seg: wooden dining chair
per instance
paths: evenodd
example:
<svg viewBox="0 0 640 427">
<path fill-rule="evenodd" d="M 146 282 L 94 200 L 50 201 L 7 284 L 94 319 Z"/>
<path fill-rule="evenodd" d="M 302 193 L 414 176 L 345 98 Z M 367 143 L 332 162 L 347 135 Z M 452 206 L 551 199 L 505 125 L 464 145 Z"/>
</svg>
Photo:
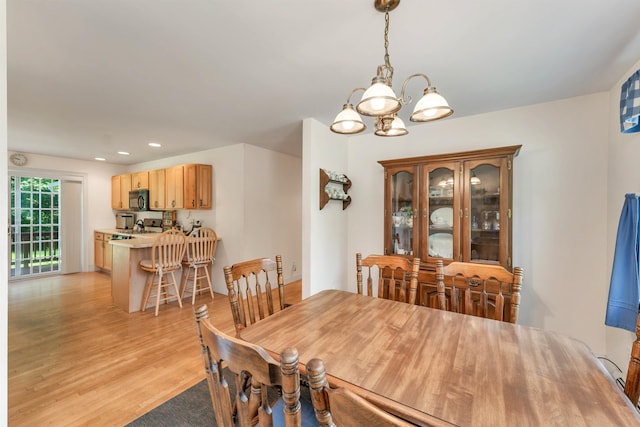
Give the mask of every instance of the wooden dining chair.
<svg viewBox="0 0 640 427">
<path fill-rule="evenodd" d="M 179 230 L 173 229 L 164 232 L 154 239 L 151 249 L 151 259 L 142 259 L 139 264 L 140 268 L 148 273 L 145 283 L 145 289 L 144 296 L 141 307 L 141 311 L 145 311 L 146 307 L 152 294 L 155 298 L 155 315 L 157 316 L 159 312 L 159 307 L 161 302 L 167 302 L 173 298 L 177 299 L 179 306 L 182 308 L 180 293 L 175 277 L 174 272 L 182 267 L 182 263 L 186 248 L 186 236 Z"/>
<path fill-rule="evenodd" d="M 308 421 L 313 419 L 313 407 L 300 401 L 300 378 L 298 364 L 298 351 L 292 347 L 284 349 L 280 355 L 280 362 L 271 357 L 264 349 L 256 345 L 228 335 L 215 328 L 209 319 L 207 306 L 203 305 L 194 310 L 198 336 L 202 350 L 202 355 L 216 422 L 219 427 L 236 426 L 245 427 L 254 426 L 258 423 L 262 426 L 294 426 L 309 425 Z M 281 388 L 281 397 L 270 402 L 268 391 L 270 387 Z M 223 374 L 223 369 L 228 369 L 234 380 L 230 384 Z"/>
<path fill-rule="evenodd" d="M 343 387 L 331 388 L 327 381 L 324 363 L 321 359 L 313 358 L 306 365 L 310 388 L 311 398 L 317 422 L 320 427 L 351 426 L 375 426 L 406 427 L 414 425 L 388 413 L 347 389 Z"/>
<path fill-rule="evenodd" d="M 284 280 L 281 255 L 277 255 L 275 261 L 268 258 L 262 258 L 238 263 L 223 267 L 228 294 L 237 335 L 241 329 L 285 308 Z"/>
<path fill-rule="evenodd" d="M 208 227 L 204 227 L 199 229 L 197 233 L 192 234 L 187 237 L 187 246 L 186 257 L 183 262 L 183 269 L 181 298 L 184 298 L 185 293 L 191 292 L 192 305 L 195 305 L 195 299 L 197 294 L 208 291 L 213 301 L 214 295 L 209 269 L 214 259 L 218 241 L 217 236 L 214 230 Z"/>
<path fill-rule="evenodd" d="M 513 323 L 517 322 L 519 311 L 523 273 L 522 267 L 515 267 L 512 273 L 501 266 L 475 263 L 453 262 L 445 266 L 442 260 L 436 260 L 436 280 L 438 299 L 438 308 L 451 311 Z"/>
<path fill-rule="evenodd" d="M 377 283 L 376 297 L 415 304 L 418 281 L 418 274 L 420 267 L 420 260 L 418 257 L 411 260 L 401 256 L 385 255 L 370 255 L 363 259 L 361 253 L 356 253 L 357 283 L 357 290 L 359 294 L 364 295 L 365 289 L 363 283 L 363 267 L 366 273 L 366 295 L 370 296 L 374 296 L 374 279 Z"/>
<path fill-rule="evenodd" d="M 636 332 L 636 339 L 632 345 L 630 358 L 625 383 L 624 392 L 630 400 L 634 407 L 638 407 L 638 402 L 640 398 L 640 314 L 637 319 Z"/>
</svg>

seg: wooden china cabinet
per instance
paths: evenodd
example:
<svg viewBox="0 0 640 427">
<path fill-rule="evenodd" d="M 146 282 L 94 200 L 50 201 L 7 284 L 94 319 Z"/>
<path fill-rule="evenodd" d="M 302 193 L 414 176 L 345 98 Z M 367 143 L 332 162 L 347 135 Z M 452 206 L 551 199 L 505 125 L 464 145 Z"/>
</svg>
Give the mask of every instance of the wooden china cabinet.
<svg viewBox="0 0 640 427">
<path fill-rule="evenodd" d="M 455 261 L 501 265 L 512 271 L 512 181 L 513 159 L 518 153 L 521 146 L 512 146 L 448 154 L 379 161 L 385 170 L 384 253 L 420 257 L 422 264 L 421 281 L 432 282 L 435 260 L 442 259 L 445 264 Z"/>
</svg>

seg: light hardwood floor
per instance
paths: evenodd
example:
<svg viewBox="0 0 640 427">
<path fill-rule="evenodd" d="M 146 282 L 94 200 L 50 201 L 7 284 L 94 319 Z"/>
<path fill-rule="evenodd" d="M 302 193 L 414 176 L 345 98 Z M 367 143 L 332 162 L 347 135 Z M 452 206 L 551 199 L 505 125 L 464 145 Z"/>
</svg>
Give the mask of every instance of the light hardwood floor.
<svg viewBox="0 0 640 427">
<path fill-rule="evenodd" d="M 100 273 L 82 273 L 9 283 L 8 299 L 8 421 L 10 426 L 71 426 L 84 425 L 119 426 L 124 425 L 202 380 L 204 373 L 190 300 L 180 309 L 176 302 L 162 306 L 158 318 L 150 308 L 146 312 L 129 314 L 113 306 L 111 300 L 110 276 Z M 208 304 L 210 316 L 219 329 L 234 334 L 233 320 L 226 295 L 216 294 L 214 301 L 204 295 L 197 298 L 196 304 Z M 286 287 L 287 303 L 295 303 L 301 300 L 301 283 L 295 282 Z"/>
</svg>

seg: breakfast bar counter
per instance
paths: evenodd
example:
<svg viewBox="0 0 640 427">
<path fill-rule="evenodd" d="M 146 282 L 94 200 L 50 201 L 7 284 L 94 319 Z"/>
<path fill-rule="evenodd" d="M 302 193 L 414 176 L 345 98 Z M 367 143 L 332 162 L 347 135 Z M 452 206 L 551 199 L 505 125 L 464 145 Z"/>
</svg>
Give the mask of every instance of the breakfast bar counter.
<svg viewBox="0 0 640 427">
<path fill-rule="evenodd" d="M 114 304 L 129 313 L 140 311 L 143 296 L 145 281 L 147 277 L 147 273 L 140 269 L 139 264 L 141 260 L 151 258 L 151 249 L 154 239 L 153 237 L 140 237 L 126 240 L 113 240 L 109 242 L 112 246 L 113 251 L 112 266 L 112 298 Z"/>
</svg>

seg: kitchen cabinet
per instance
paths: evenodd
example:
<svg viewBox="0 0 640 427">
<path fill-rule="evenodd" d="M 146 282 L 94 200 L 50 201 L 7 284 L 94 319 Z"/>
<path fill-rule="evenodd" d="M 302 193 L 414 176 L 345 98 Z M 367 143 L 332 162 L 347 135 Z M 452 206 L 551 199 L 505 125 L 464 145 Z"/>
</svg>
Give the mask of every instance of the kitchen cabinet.
<svg viewBox="0 0 640 427">
<path fill-rule="evenodd" d="M 204 164 L 188 164 L 184 166 L 184 209 L 212 209 L 212 166 Z"/>
<path fill-rule="evenodd" d="M 131 190 L 144 189 L 149 189 L 149 171 L 144 171 L 142 172 L 136 172 L 131 174 Z"/>
<path fill-rule="evenodd" d="M 112 176 L 112 209 L 117 210 L 129 210 L 129 192 L 131 189 L 131 174 L 123 174 L 121 175 Z"/>
<path fill-rule="evenodd" d="M 129 190 L 149 188 L 149 206 L 150 210 L 201 209 L 212 209 L 212 165 L 200 164 L 185 164 L 167 168 L 114 176 L 112 178 L 112 209 L 125 210 L 129 209 Z"/>
<path fill-rule="evenodd" d="M 442 259 L 446 263 L 458 261 L 501 265 L 509 270 L 512 270 L 512 183 L 513 159 L 518 153 L 521 146 L 506 147 L 449 154 L 379 161 L 384 168 L 385 179 L 384 202 L 384 253 L 420 257 L 425 269 L 432 270 L 435 260 Z"/>
<path fill-rule="evenodd" d="M 94 234 L 94 261 L 95 267 L 99 268 L 103 270 L 112 271 L 112 248 L 109 242 L 113 236 L 108 233 L 97 232 L 97 230 Z"/>
<path fill-rule="evenodd" d="M 184 209 L 184 165 L 179 165 L 165 169 L 165 181 L 166 209 Z"/>
<path fill-rule="evenodd" d="M 152 210 L 161 210 L 165 208 L 165 169 L 160 169 L 158 170 L 153 170 L 149 171 L 149 208 Z"/>
</svg>

